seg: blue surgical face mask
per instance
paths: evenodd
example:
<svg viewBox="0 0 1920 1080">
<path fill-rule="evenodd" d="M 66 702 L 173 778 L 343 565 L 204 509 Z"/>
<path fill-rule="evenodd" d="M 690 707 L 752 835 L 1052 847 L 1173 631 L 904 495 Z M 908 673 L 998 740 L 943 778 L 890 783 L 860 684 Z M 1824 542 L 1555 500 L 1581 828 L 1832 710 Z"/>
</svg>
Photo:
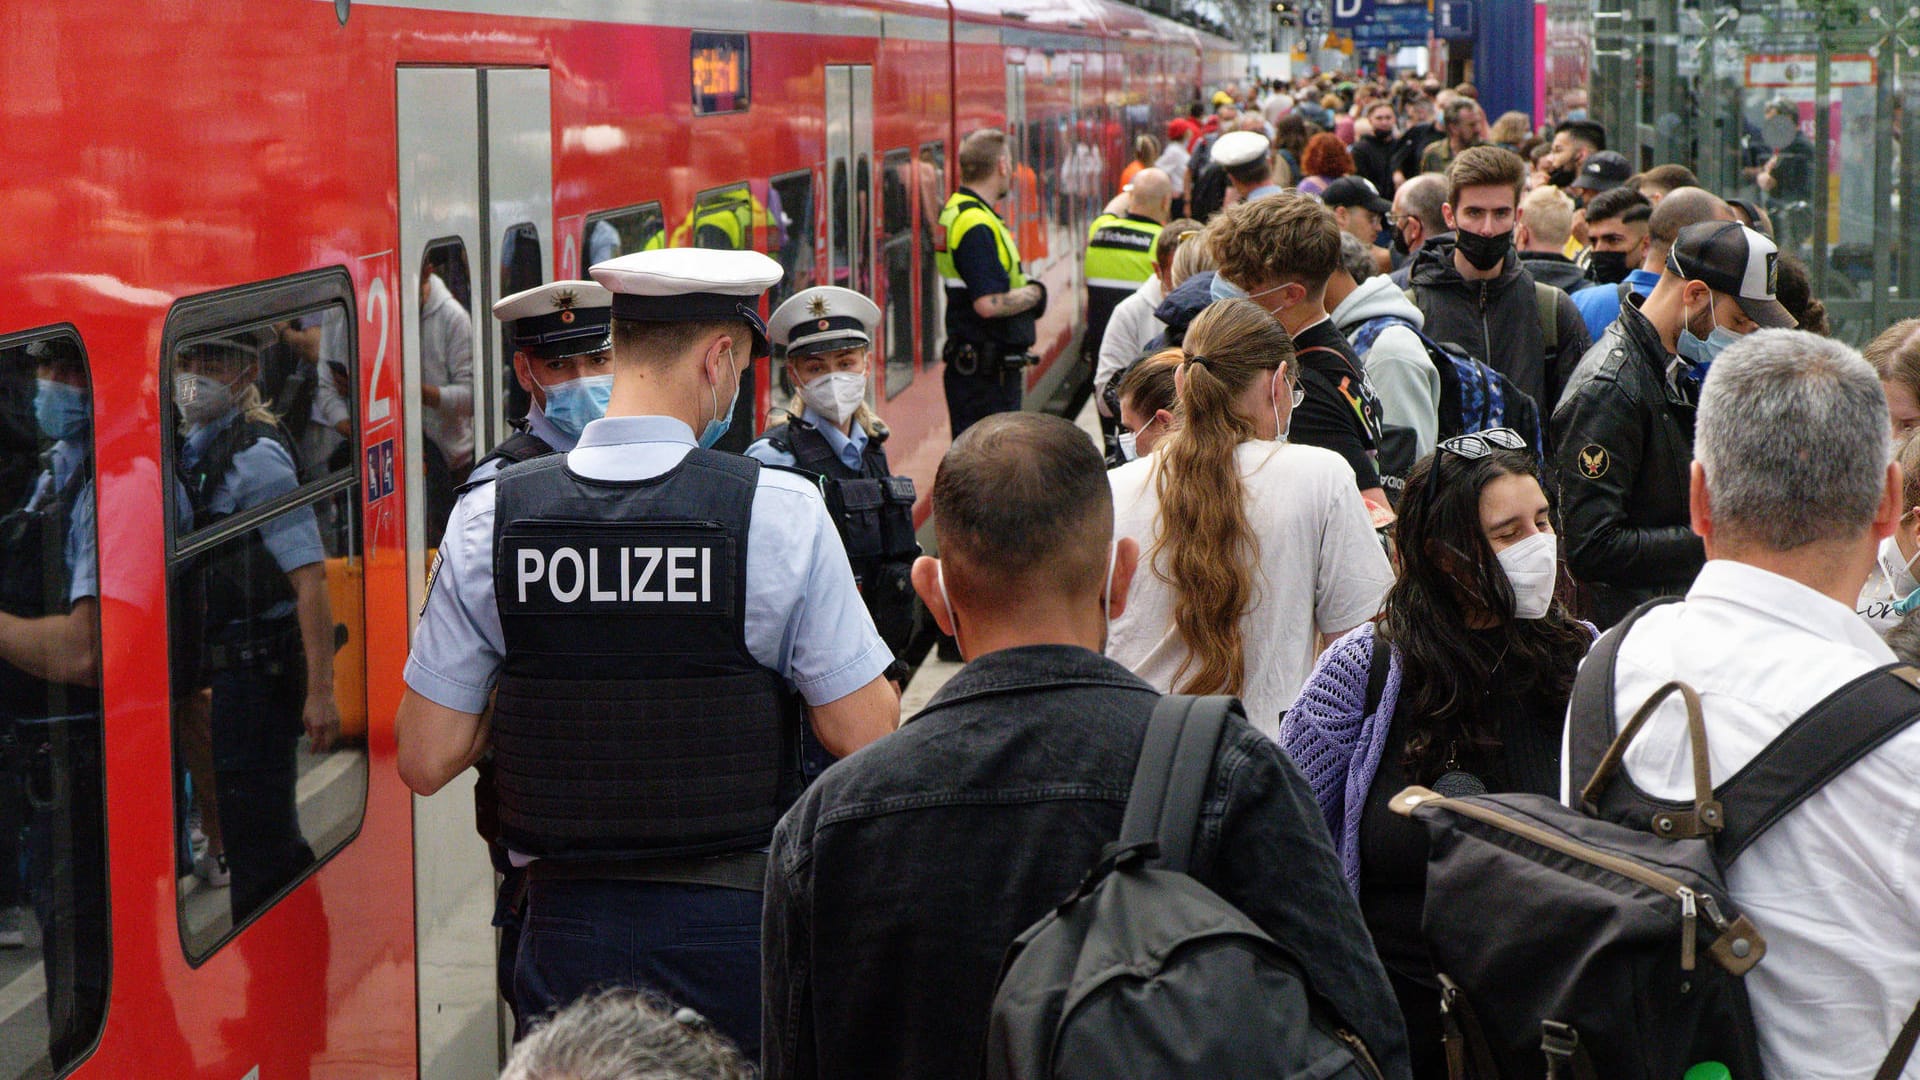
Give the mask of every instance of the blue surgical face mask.
<svg viewBox="0 0 1920 1080">
<path fill-rule="evenodd" d="M 730 428 L 741 382 L 740 376 L 736 368 L 735 387 L 724 410 L 719 409 L 717 401 L 717 388 L 710 385 L 710 392 L 716 408 L 715 417 L 708 421 L 699 438 L 699 446 L 710 449 L 725 436 Z M 728 354 L 729 368 L 735 365 L 734 352 L 730 347 Z"/>
<path fill-rule="evenodd" d="M 56 440 L 68 440 L 78 438 L 86 432 L 91 418 L 87 392 L 80 388 L 49 379 L 38 379 L 34 404 L 35 414 L 38 425 L 47 436 Z"/>
<path fill-rule="evenodd" d="M 1713 312 L 1710 293 L 1708 315 L 1714 322 L 1714 328 L 1705 340 L 1692 333 L 1689 319 L 1683 322 L 1676 346 L 1676 353 L 1689 363 L 1689 375 L 1696 383 L 1703 383 L 1715 358 L 1730 345 L 1740 340 L 1741 336 L 1719 326 Z"/>
<path fill-rule="evenodd" d="M 577 439 L 590 421 L 604 417 L 609 402 L 614 376 L 609 374 L 578 378 L 546 387 L 546 401 L 543 410 L 547 418 L 560 432 Z"/>
<path fill-rule="evenodd" d="M 1245 299 L 1254 300 L 1285 288 L 1285 283 L 1264 290 L 1256 294 L 1250 294 L 1243 288 L 1225 278 L 1216 271 L 1209 285 L 1209 296 L 1214 301 L 1237 299 Z"/>
</svg>

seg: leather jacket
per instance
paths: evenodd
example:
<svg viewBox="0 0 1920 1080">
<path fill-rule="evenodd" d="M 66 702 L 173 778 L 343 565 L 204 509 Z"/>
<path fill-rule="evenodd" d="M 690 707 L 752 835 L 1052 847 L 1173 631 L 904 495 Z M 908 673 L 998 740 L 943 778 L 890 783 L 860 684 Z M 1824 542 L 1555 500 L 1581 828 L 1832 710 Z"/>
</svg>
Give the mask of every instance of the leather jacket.
<svg viewBox="0 0 1920 1080">
<path fill-rule="evenodd" d="M 1559 490 L 1559 514 L 1567 565 L 1585 591 L 1585 614 L 1602 628 L 1612 625 L 1638 604 L 1655 596 L 1684 594 L 1706 560 L 1701 539 L 1690 529 L 1689 482 L 1698 387 L 1680 373 L 1655 328 L 1640 311 L 1641 297 L 1635 296 L 1580 363 L 1552 416 L 1552 473 Z"/>
</svg>

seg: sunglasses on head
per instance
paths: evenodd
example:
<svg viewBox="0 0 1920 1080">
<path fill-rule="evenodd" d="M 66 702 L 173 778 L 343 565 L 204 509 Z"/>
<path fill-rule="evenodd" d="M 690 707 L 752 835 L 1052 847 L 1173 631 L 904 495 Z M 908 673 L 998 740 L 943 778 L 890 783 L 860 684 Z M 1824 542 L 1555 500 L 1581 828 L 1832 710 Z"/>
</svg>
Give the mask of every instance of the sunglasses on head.
<svg viewBox="0 0 1920 1080">
<path fill-rule="evenodd" d="M 1452 454 L 1466 460 L 1478 460 L 1489 456 L 1497 450 L 1525 451 L 1531 449 L 1523 436 L 1511 429 L 1500 427 L 1462 435 L 1439 441 L 1436 450 Z"/>
</svg>

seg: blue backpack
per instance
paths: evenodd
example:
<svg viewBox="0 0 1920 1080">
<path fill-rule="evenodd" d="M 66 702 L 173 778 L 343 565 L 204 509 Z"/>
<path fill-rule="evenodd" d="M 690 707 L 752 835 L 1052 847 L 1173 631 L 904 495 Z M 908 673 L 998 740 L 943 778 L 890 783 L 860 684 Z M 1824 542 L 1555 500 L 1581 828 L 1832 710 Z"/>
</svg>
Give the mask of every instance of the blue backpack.
<svg viewBox="0 0 1920 1080">
<path fill-rule="evenodd" d="M 1528 394 L 1514 386 L 1502 373 L 1467 353 L 1462 347 L 1435 342 L 1407 319 L 1387 314 L 1367 321 L 1349 337 L 1354 350 L 1364 358 L 1382 332 L 1391 327 L 1404 327 L 1413 332 L 1423 345 L 1441 380 L 1441 394 L 1438 406 L 1438 434 L 1443 438 L 1499 427 L 1508 427 L 1525 437 L 1537 456 L 1544 450 L 1539 407 Z"/>
</svg>

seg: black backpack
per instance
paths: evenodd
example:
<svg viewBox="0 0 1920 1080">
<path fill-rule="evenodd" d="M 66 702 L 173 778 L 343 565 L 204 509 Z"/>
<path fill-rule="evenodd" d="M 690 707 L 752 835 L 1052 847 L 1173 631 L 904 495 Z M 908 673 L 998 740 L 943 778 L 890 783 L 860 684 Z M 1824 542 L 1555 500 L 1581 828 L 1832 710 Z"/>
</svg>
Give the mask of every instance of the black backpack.
<svg viewBox="0 0 1920 1080">
<path fill-rule="evenodd" d="M 1358 1080 L 1383 1076 L 1358 1036 L 1339 1027 L 1291 959 L 1248 917 L 1186 873 L 1217 746 L 1229 714 L 1243 716 L 1235 698 L 1169 695 L 1156 706 L 1139 758 L 1120 836 L 1073 895 L 1016 939 L 1002 968 L 991 1013 L 984 1076 L 994 1080 L 1238 1077 Z"/>
<path fill-rule="evenodd" d="M 1724 870 L 1770 825 L 1857 760 L 1920 718 L 1920 669 L 1896 666 L 1867 673 L 1826 697 L 1717 790 L 1711 787 L 1704 718 L 1696 691 L 1678 680 L 1662 686 L 1614 737 L 1613 674 L 1620 643 L 1638 616 L 1665 599 L 1643 605 L 1599 640 L 1579 671 L 1569 711 L 1569 776 L 1588 777 L 1577 809 L 1536 794 L 1505 794 L 1446 799 L 1418 786 L 1395 795 L 1391 808 L 1425 823 L 1431 843 L 1422 930 L 1440 978 L 1443 1036 L 1453 1080 L 1514 1080 L 1544 1076 L 1572 1080 L 1676 1080 L 1698 1062 L 1720 1062 L 1736 1080 L 1761 1077 L 1755 1030 L 1743 977 L 1766 955 L 1762 933 L 1738 911 L 1725 886 Z M 1636 790 L 1620 766 L 1627 748 L 1659 705 L 1677 693 L 1686 705 L 1696 795 L 1686 804 L 1652 799 Z M 1878 1075 L 1897 1078 L 1920 1028 L 1918 1009 Z"/>
</svg>

